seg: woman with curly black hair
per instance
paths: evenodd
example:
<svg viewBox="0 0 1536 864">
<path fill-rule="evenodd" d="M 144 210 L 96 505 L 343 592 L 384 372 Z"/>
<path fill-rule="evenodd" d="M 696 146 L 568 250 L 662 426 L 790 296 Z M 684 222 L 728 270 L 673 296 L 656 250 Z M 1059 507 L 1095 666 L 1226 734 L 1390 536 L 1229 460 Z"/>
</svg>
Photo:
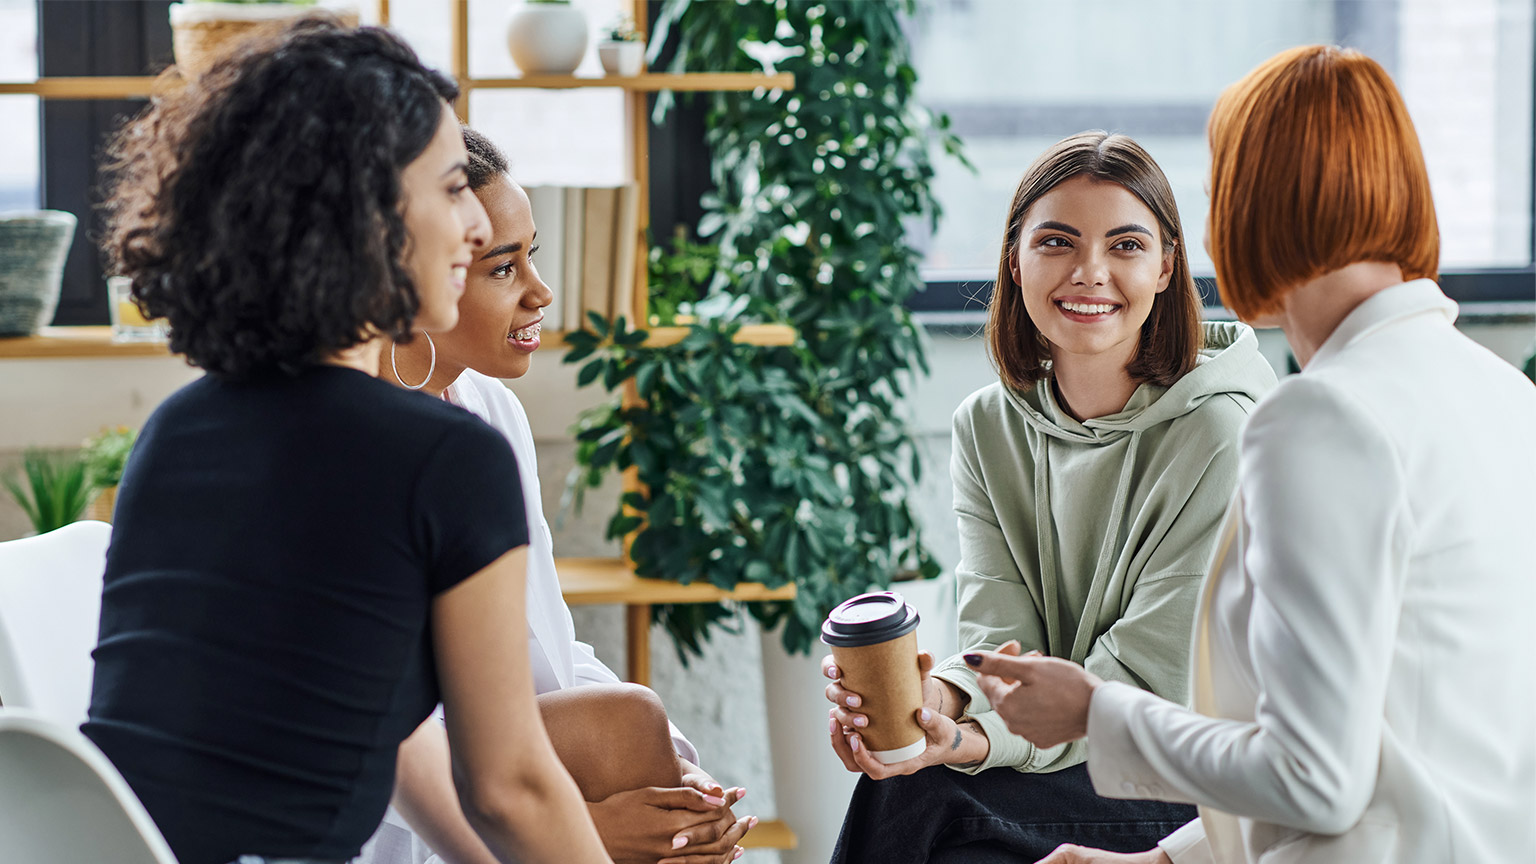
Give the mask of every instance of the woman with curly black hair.
<svg viewBox="0 0 1536 864">
<path fill-rule="evenodd" d="M 376 380 L 382 344 L 420 328 L 452 328 L 468 265 L 488 237 L 487 218 L 465 181 L 466 151 L 449 103 L 457 90 L 387 31 L 314 21 L 247 47 L 186 88 L 159 99 L 120 133 L 110 151 L 107 249 L 146 314 L 169 319 L 171 346 L 209 374 L 169 398 L 147 422 L 124 476 L 106 574 L 90 714 L 82 729 L 113 761 L 153 816 L 181 864 L 290 860 L 336 863 L 354 856 L 378 823 L 390 798 L 397 746 L 441 700 L 446 707 L 458 792 L 473 825 L 500 860 L 608 862 L 576 787 L 553 754 L 536 706 L 523 627 L 527 523 L 515 462 L 500 435 L 463 410 Z"/>
</svg>

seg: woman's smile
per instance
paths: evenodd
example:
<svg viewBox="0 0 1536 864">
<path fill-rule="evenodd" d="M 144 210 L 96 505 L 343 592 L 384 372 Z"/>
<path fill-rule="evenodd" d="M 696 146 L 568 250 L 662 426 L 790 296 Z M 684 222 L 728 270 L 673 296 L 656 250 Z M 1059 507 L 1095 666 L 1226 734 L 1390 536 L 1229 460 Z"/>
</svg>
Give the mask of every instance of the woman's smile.
<svg viewBox="0 0 1536 864">
<path fill-rule="evenodd" d="M 1077 296 L 1054 298 L 1053 303 L 1067 320 L 1080 323 L 1094 323 L 1108 320 L 1121 311 L 1123 305 L 1107 298 Z"/>
</svg>

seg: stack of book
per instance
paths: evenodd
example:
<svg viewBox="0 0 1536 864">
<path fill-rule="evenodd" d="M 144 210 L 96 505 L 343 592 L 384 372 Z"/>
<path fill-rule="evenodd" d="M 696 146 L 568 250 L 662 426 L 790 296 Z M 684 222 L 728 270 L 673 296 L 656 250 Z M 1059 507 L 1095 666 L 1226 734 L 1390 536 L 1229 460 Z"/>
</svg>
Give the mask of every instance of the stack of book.
<svg viewBox="0 0 1536 864">
<path fill-rule="evenodd" d="M 527 188 L 537 232 L 535 264 L 543 280 L 552 290 L 555 298 L 545 313 L 545 328 L 570 332 L 586 326 L 586 312 L 596 312 L 607 320 L 622 315 L 634 322 L 633 306 L 639 250 L 638 187 L 632 184 L 615 187 L 532 186 Z"/>
</svg>

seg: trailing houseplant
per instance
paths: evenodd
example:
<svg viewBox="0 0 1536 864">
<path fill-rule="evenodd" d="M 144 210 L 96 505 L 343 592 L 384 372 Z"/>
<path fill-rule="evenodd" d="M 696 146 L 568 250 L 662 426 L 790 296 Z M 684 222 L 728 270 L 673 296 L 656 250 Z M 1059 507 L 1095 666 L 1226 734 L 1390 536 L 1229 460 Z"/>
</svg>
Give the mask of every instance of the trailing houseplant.
<svg viewBox="0 0 1536 864">
<path fill-rule="evenodd" d="M 938 574 L 906 498 L 918 478 L 920 460 L 898 406 L 912 375 L 927 370 L 921 335 L 902 303 L 921 286 L 918 252 L 905 240 L 904 220 L 939 218 L 930 190 L 932 145 L 958 156 L 959 142 L 913 100 L 914 73 L 898 17 L 914 5 L 900 0 L 856 0 L 738 4 L 667 0 L 656 23 L 652 50 L 671 39 L 676 51 L 669 70 L 759 71 L 766 55 L 797 77 L 794 91 L 710 95 L 707 139 L 716 191 L 706 196 L 698 232 L 719 249 L 712 279 L 687 338 L 675 346 L 651 347 L 622 321 L 570 337 L 582 385 L 599 381 L 613 392 L 630 385 L 638 399 L 603 406 L 581 419 L 575 486 L 592 485 L 608 470 L 633 468 L 646 491 L 628 493 L 608 526 L 611 537 L 633 532 L 630 552 L 640 575 L 731 586 L 742 580 L 799 586 L 794 603 L 752 604 L 751 613 L 770 628 L 782 621 L 784 646 L 794 653 L 810 649 L 825 611 L 850 595 L 887 584 L 895 573 Z M 716 606 L 658 607 L 657 614 L 683 651 L 692 650 L 730 613 Z M 794 347 L 737 346 L 731 337 L 746 318 L 792 323 L 801 336 Z"/>
</svg>

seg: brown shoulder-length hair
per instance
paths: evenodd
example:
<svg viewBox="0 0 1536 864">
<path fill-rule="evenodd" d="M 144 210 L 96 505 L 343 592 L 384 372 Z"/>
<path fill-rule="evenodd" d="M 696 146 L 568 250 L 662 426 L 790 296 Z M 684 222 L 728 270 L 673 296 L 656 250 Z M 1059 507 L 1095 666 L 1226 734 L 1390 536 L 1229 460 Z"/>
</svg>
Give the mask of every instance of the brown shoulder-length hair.
<svg viewBox="0 0 1536 864">
<path fill-rule="evenodd" d="M 1129 136 L 1091 130 L 1067 138 L 1050 147 L 1024 173 L 1009 208 L 996 285 L 989 306 L 986 330 L 990 353 L 1004 383 L 1017 391 L 1027 391 L 1048 374 L 1051 348 L 1027 312 L 1012 266 L 1019 250 L 1026 213 L 1036 201 L 1067 180 L 1083 175 L 1118 184 L 1132 193 L 1149 208 L 1157 219 L 1164 252 L 1173 254 L 1174 264 L 1168 287 L 1156 296 L 1150 313 L 1141 330 L 1138 351 L 1126 369 L 1133 379 L 1167 387 L 1193 368 L 1203 341 L 1199 298 L 1188 263 L 1175 197 L 1165 175 L 1148 153 Z"/>
<path fill-rule="evenodd" d="M 1316 45 L 1286 50 L 1267 61 L 1221 93 L 1208 124 L 1211 153 L 1209 240 L 1222 300 L 1241 318 L 1251 320 L 1278 311 L 1286 295 L 1300 284 L 1353 263 L 1369 261 L 1398 264 L 1407 279 L 1437 277 L 1440 240 L 1423 154 L 1405 104 L 1389 76 L 1376 62 L 1355 50 Z"/>
</svg>

